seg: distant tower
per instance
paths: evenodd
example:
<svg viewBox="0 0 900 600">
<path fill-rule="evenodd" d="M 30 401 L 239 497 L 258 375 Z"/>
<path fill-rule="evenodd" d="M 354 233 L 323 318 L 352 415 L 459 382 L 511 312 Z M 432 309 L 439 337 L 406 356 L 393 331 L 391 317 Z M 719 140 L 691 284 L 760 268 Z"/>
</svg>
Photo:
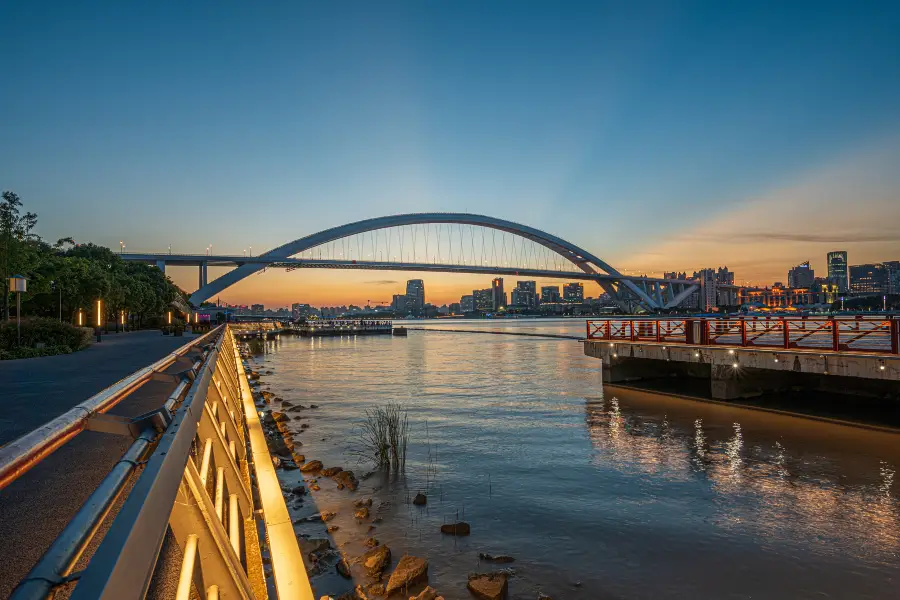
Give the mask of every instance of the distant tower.
<svg viewBox="0 0 900 600">
<path fill-rule="evenodd" d="M 827 254 L 828 277 L 830 282 L 838 286 L 838 291 L 845 294 L 849 289 L 848 264 L 848 256 L 847 251 L 834 251 Z"/>
<path fill-rule="evenodd" d="M 414 315 L 420 315 L 424 312 L 425 297 L 423 280 L 419 279 L 407 281 L 406 294 L 407 310 Z"/>
<path fill-rule="evenodd" d="M 502 307 L 507 307 L 506 293 L 504 292 L 503 279 L 499 277 L 492 280 L 492 300 L 493 310 L 498 310 Z"/>
</svg>

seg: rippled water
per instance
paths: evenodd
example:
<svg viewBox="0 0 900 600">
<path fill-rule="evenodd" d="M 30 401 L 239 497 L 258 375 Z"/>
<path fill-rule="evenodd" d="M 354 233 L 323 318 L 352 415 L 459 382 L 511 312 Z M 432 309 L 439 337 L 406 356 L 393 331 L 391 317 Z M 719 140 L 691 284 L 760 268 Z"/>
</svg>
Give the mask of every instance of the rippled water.
<svg viewBox="0 0 900 600">
<path fill-rule="evenodd" d="M 466 573 L 498 568 L 478 561 L 478 552 L 515 556 L 509 597 L 534 600 L 539 590 L 556 598 L 897 598 L 900 587 L 900 490 L 895 471 L 900 463 L 900 435 L 885 433 L 623 389 L 602 389 L 599 361 L 583 356 L 581 343 L 571 340 L 411 330 L 408 337 L 284 338 L 270 344 L 256 363 L 274 371 L 263 383 L 283 399 L 321 407 L 303 414 L 311 428 L 296 436 L 307 458 L 364 472 L 370 469 L 352 457 L 356 429 L 366 409 L 399 400 L 408 408 L 412 438 L 404 477 L 370 476 L 355 494 L 337 490 L 330 480 L 320 479 L 321 491 L 291 513 L 298 517 L 322 510 L 337 511 L 331 542 L 351 557 L 363 553 L 362 539 L 372 534 L 392 548 L 395 558 L 407 553 L 428 558 L 431 584 L 449 600 L 470 597 L 465 589 Z M 428 328 L 489 329 L 580 335 L 584 321 L 522 321 L 415 323 Z M 384 519 L 372 533 L 353 519 L 352 499 L 372 496 Z M 341 592 L 352 586 L 332 571 L 313 580 L 317 595 Z M 439 526 L 459 518 L 473 525 L 468 538 L 441 536 Z M 300 534 L 325 537 L 322 524 L 297 526 Z M 427 508 L 412 507 L 408 499 L 427 488 Z M 295 471 L 280 474 L 286 484 L 300 480 Z"/>
</svg>

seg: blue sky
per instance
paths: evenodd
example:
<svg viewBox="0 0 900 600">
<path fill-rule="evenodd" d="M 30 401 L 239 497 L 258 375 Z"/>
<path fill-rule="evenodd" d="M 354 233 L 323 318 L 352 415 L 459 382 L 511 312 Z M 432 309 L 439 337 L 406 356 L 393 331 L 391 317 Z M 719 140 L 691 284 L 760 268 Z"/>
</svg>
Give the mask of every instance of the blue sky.
<svg viewBox="0 0 900 600">
<path fill-rule="evenodd" d="M 739 280 L 782 279 L 790 265 L 810 258 L 821 270 L 827 249 L 847 247 L 854 262 L 900 258 L 900 40 L 900 4 L 893 2 L 425 2 L 151 3 L 7 3 L 0 7 L 0 68 L 5 86 L 0 98 L 0 188 L 15 190 L 41 217 L 41 233 L 50 239 L 68 235 L 117 247 L 121 238 L 134 250 L 202 252 L 210 242 L 217 251 L 238 253 L 248 245 L 261 250 L 344 221 L 399 212 L 464 210 L 516 220 L 551 231 L 594 252 L 617 267 L 649 271 L 735 264 Z M 247 301 L 256 294 L 281 303 L 319 284 L 346 287 L 307 270 L 303 278 L 266 274 L 273 284 L 236 285 L 230 298 Z M 471 285 L 464 276 L 446 276 L 447 299 Z M 361 282 L 350 278 L 361 297 L 372 297 Z M 178 281 L 190 288 L 194 274 Z"/>
</svg>

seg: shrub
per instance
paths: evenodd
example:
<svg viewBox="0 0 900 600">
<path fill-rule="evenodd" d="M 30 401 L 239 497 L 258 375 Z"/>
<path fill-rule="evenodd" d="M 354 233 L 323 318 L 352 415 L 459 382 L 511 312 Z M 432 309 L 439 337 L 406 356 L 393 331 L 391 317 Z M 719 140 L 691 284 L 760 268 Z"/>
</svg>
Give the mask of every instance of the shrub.
<svg viewBox="0 0 900 600">
<path fill-rule="evenodd" d="M 72 353 L 73 351 L 71 347 L 64 345 L 55 345 L 38 348 L 23 346 L 14 348 L 10 350 L 4 350 L 0 349 L 0 360 L 7 360 L 29 358 L 34 358 L 38 357 Z"/>
<path fill-rule="evenodd" d="M 87 328 L 82 328 L 50 318 L 26 318 L 21 321 L 21 346 L 17 342 L 17 326 L 15 320 L 0 325 L 0 350 L 13 351 L 19 352 L 23 347 L 38 350 L 45 350 L 52 347 L 67 347 L 69 352 L 87 347 L 91 340 L 91 330 Z M 35 348 L 40 343 L 46 347 L 42 349 Z"/>
</svg>

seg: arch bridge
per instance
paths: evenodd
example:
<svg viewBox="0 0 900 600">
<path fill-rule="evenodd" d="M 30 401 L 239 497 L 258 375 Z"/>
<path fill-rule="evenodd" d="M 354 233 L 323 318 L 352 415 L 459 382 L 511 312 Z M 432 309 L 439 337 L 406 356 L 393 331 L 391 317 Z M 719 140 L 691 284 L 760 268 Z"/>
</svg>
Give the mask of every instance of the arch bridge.
<svg viewBox="0 0 900 600">
<path fill-rule="evenodd" d="M 165 271 L 166 265 L 199 266 L 198 289 L 191 295 L 190 302 L 197 306 L 238 282 L 269 267 L 386 270 L 469 273 L 596 281 L 623 310 L 630 312 L 654 311 L 677 306 L 698 288 L 697 282 L 628 275 L 617 270 L 595 255 L 559 237 L 529 226 L 488 216 L 464 213 L 413 213 L 368 219 L 320 231 L 275 248 L 257 256 L 170 254 L 123 254 L 122 259 L 155 264 Z M 236 267 L 210 282 L 207 277 L 208 266 Z"/>
</svg>

